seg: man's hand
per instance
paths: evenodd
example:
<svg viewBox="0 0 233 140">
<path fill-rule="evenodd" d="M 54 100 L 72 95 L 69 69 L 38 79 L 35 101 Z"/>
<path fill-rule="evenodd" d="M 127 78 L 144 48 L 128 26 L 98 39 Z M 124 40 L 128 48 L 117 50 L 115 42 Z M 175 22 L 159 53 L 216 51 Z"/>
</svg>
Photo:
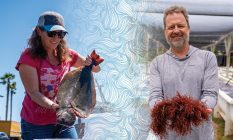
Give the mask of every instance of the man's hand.
<svg viewBox="0 0 233 140">
<path fill-rule="evenodd" d="M 207 110 L 210 115 L 213 111 L 211 108 L 208 108 Z"/>
</svg>

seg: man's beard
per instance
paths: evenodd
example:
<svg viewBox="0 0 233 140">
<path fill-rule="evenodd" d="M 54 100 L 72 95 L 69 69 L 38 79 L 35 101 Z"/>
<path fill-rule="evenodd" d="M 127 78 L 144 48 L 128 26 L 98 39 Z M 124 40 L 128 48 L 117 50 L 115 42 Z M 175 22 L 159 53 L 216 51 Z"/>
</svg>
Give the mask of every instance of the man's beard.
<svg viewBox="0 0 233 140">
<path fill-rule="evenodd" d="M 177 41 L 172 41 L 172 39 L 170 38 L 166 38 L 167 41 L 170 46 L 170 47 L 178 49 L 182 49 L 187 41 L 188 43 L 189 41 L 189 36 L 185 37 L 184 36 L 182 37 Z"/>
</svg>

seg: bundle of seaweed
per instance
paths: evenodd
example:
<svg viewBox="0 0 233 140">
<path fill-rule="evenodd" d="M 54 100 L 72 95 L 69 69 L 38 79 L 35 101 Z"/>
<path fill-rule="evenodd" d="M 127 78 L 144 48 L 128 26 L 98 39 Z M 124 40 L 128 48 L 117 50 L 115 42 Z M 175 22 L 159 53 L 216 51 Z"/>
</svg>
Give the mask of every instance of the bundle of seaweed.
<svg viewBox="0 0 233 140">
<path fill-rule="evenodd" d="M 192 99 L 191 97 L 183 96 L 181 96 L 178 92 L 177 96 L 167 100 L 164 100 L 158 103 L 153 109 L 151 113 L 152 120 L 151 127 L 151 128 L 156 136 L 157 135 L 162 139 L 164 138 L 167 133 L 168 129 L 175 132 L 179 135 L 186 135 L 190 133 L 191 133 L 191 125 L 196 126 L 200 125 L 203 121 L 207 121 L 209 116 L 209 113 L 206 106 L 201 101 Z"/>
</svg>

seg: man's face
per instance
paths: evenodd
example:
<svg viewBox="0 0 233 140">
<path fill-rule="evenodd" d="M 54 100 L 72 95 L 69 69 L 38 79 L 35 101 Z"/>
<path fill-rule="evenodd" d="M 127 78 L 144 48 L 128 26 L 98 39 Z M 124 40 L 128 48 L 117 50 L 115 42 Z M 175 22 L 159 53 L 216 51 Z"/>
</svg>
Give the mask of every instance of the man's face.
<svg viewBox="0 0 233 140">
<path fill-rule="evenodd" d="M 186 45 L 188 45 L 189 39 L 189 28 L 184 16 L 183 15 L 182 13 L 175 13 L 167 15 L 167 16 L 165 20 L 166 26 L 164 30 L 166 39 L 168 43 L 171 47 L 179 49 L 179 48 L 183 48 Z"/>
</svg>

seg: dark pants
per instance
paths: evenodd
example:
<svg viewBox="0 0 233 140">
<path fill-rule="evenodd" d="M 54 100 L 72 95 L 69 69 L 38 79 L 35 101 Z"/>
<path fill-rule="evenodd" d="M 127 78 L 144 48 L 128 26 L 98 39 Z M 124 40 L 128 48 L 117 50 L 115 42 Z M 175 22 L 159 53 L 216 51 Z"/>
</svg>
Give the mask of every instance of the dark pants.
<svg viewBox="0 0 233 140">
<path fill-rule="evenodd" d="M 22 139 L 25 140 L 41 139 L 50 138 L 65 138 L 74 139 L 78 139 L 78 134 L 77 136 L 76 130 L 74 126 L 68 127 L 51 124 L 49 125 L 34 125 L 30 123 L 29 123 L 22 119 L 21 122 Z"/>
</svg>

